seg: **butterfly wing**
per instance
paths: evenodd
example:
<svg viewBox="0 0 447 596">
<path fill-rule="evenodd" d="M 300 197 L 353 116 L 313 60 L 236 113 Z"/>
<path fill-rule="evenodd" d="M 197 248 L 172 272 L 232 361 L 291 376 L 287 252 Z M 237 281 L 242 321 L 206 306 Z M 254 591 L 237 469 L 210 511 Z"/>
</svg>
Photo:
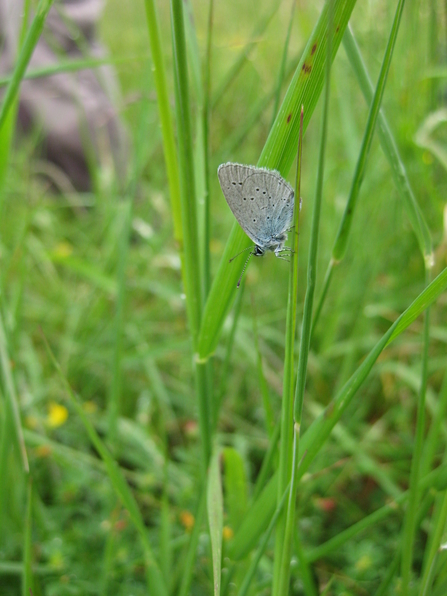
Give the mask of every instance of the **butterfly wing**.
<svg viewBox="0 0 447 596">
<path fill-rule="evenodd" d="M 258 169 L 253 166 L 238 164 L 229 162 L 219 166 L 218 171 L 218 176 L 222 191 L 229 206 L 241 227 L 254 243 L 258 245 L 262 245 L 262 240 L 259 234 L 259 223 L 262 225 L 264 214 L 262 209 L 263 205 L 254 201 L 244 190 L 244 185 L 249 177 L 253 175 Z"/>
<path fill-rule="evenodd" d="M 258 232 L 258 236 L 264 246 L 268 247 L 290 227 L 293 219 L 294 197 L 294 192 L 292 188 L 281 176 L 278 172 L 261 168 L 258 168 L 256 172 L 247 178 L 243 186 L 243 192 L 244 196 L 248 196 L 253 203 L 258 205 L 262 213 L 261 220 L 253 221 L 249 223 L 255 225 Z"/>
</svg>

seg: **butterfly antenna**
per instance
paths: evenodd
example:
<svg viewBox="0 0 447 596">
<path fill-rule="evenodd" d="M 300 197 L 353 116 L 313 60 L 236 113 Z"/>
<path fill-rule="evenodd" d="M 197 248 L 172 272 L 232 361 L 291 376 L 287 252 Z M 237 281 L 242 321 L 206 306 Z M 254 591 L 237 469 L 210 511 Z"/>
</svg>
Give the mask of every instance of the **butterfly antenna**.
<svg viewBox="0 0 447 596">
<path fill-rule="evenodd" d="M 247 251 L 248 250 L 252 250 L 253 248 L 253 246 L 250 246 L 245 249 L 244 249 L 238 253 L 229 260 L 229 264 L 230 263 L 241 254 Z"/>
<path fill-rule="evenodd" d="M 254 253 L 252 251 L 248 256 L 245 263 L 241 274 L 237 284 L 237 288 L 239 288 L 241 283 L 241 281 L 247 267 L 249 261 L 251 257 Z"/>
</svg>

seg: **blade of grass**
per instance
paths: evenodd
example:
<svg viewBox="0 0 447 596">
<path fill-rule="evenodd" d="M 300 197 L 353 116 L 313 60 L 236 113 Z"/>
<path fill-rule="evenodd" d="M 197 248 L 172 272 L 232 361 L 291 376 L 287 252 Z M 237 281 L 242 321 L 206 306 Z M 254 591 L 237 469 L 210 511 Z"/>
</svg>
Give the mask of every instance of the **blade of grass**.
<svg viewBox="0 0 447 596">
<path fill-rule="evenodd" d="M 171 115 L 171 110 L 166 79 L 166 74 L 161 44 L 161 38 L 158 17 L 155 5 L 155 0 L 145 0 L 146 17 L 154 71 L 153 73 L 157 94 L 157 98 L 162 134 L 164 155 L 166 166 L 174 228 L 174 237 L 178 245 L 181 260 L 183 261 L 183 241 L 180 199 L 180 184 L 176 153 L 173 121 Z M 183 266 L 182 271 L 185 276 Z"/>
<path fill-rule="evenodd" d="M 430 338 L 429 308 L 425 312 L 423 339 L 423 347 L 421 373 L 421 383 L 418 400 L 417 409 L 416 432 L 411 464 L 410 477 L 410 496 L 403 527 L 401 552 L 402 550 L 401 567 L 402 582 L 401 587 L 403 596 L 409 595 L 410 583 L 410 579 L 413 557 L 414 544 L 416 531 L 416 521 L 420 498 L 420 479 L 422 463 L 425 429 L 425 407 L 428 376 L 428 350 Z M 428 286 L 429 278 L 429 272 L 426 268 L 426 281 Z"/>
<path fill-rule="evenodd" d="M 29 80 L 47 77 L 57 74 L 63 74 L 71 72 L 75 72 L 97 68 L 108 65 L 117 65 L 130 63 L 138 61 L 144 61 L 149 59 L 149 55 L 146 54 L 134 55 L 119 57 L 93 58 L 87 58 L 68 60 L 61 60 L 56 64 L 39 68 L 34 68 L 26 71 L 21 80 Z M 0 88 L 7 86 L 13 78 L 13 74 L 0 77 Z"/>
<path fill-rule="evenodd" d="M 254 577 L 256 570 L 262 557 L 265 552 L 271 535 L 276 525 L 278 518 L 282 511 L 289 493 L 289 486 L 287 486 L 279 502 L 273 515 L 270 520 L 268 527 L 250 564 L 250 566 L 246 574 L 239 590 L 236 596 L 245 596 L 247 595 Z"/>
<path fill-rule="evenodd" d="M 278 112 L 279 104 L 280 103 L 281 89 L 285 74 L 286 69 L 287 57 L 291 34 L 295 11 L 296 4 L 295 0 L 292 0 L 291 7 L 291 13 L 289 19 L 289 24 L 285 41 L 283 49 L 282 57 L 280 67 L 278 72 L 278 76 L 276 85 L 275 98 L 273 109 L 271 127 L 272 127 Z"/>
<path fill-rule="evenodd" d="M 221 589 L 221 574 L 222 552 L 223 520 L 223 502 L 222 487 L 219 468 L 220 460 L 220 452 L 218 449 L 211 459 L 208 477 L 207 492 L 207 500 L 208 520 L 210 532 L 213 570 L 213 580 L 214 596 L 219 596 Z"/>
<path fill-rule="evenodd" d="M 150 593 L 156 596 L 167 596 L 168 593 L 162 573 L 154 556 L 152 550 L 142 516 L 134 497 L 119 467 L 94 428 L 83 408 L 81 403 L 68 382 L 45 337 L 43 337 L 48 355 L 56 370 L 71 403 L 82 422 L 92 444 L 103 460 L 112 486 L 123 505 L 127 510 L 131 520 L 139 534 L 145 554 L 147 580 Z"/>
<path fill-rule="evenodd" d="M 324 64 L 326 55 L 327 27 L 328 15 L 325 6 L 309 40 L 258 162 L 258 166 L 276 169 L 285 177 L 295 157 L 299 134 L 299 126 L 301 105 L 305 108 L 303 128 L 305 130 L 315 108 L 324 80 Z M 250 241 L 239 226 L 235 224 L 226 245 L 204 310 L 198 346 L 198 358 L 205 361 L 213 352 L 218 342 L 224 321 L 237 291 L 237 281 L 242 271 L 243 263 L 236 262 L 229 264 L 229 259 L 249 245 Z M 334 42 L 332 46 L 332 61 L 336 54 L 356 0 L 334 0 Z"/>
<path fill-rule="evenodd" d="M 20 84 L 39 38 L 42 32 L 46 18 L 54 0 L 40 0 L 38 5 L 32 22 L 19 53 L 12 77 L 7 87 L 0 110 L 0 131 L 1 131 L 19 90 Z"/>
<path fill-rule="evenodd" d="M 294 227 L 289 277 L 288 300 L 287 309 L 282 401 L 281 418 L 279 465 L 278 502 L 281 498 L 286 486 L 291 483 L 292 456 L 293 392 L 295 353 L 296 326 L 298 291 L 298 260 L 300 213 L 300 199 L 303 131 L 304 110 L 302 106 L 300 118 L 300 134 L 298 142 L 296 179 L 295 190 Z M 289 510 L 285 514 L 281 515 L 275 535 L 275 552 L 273 585 L 272 594 L 286 594 L 289 589 L 285 586 L 288 582 L 289 572 L 283 565 L 284 557 L 290 558 L 284 553 L 290 553 L 292 546 L 292 538 L 287 535 L 287 524 L 289 517 Z M 286 543 L 289 537 L 291 542 Z M 289 504 L 291 498 L 289 493 Z"/>
<path fill-rule="evenodd" d="M 22 596 L 28 596 L 32 591 L 33 587 L 32 556 L 32 502 L 33 494 L 31 477 L 28 478 L 27 495 L 27 504 L 25 520 L 24 537 L 24 553 L 23 568 L 22 591 Z"/>
<path fill-rule="evenodd" d="M 376 124 L 378 118 L 390 66 L 396 41 L 405 0 L 399 0 L 383 60 L 373 99 L 371 104 L 359 154 L 348 198 L 332 251 L 331 259 L 326 273 L 321 296 L 316 309 L 313 325 L 315 327 L 325 299 L 332 276 L 331 269 L 341 261 L 345 256 L 356 205 L 364 176 Z"/>
<path fill-rule="evenodd" d="M 198 237 L 197 225 L 193 154 L 188 81 L 183 5 L 181 0 L 171 0 L 172 25 L 173 29 L 173 48 L 174 60 L 177 131 L 179 152 L 180 195 L 184 248 L 184 280 L 188 317 L 193 346 L 196 352 L 201 317 L 202 301 L 202 290 L 199 272 Z M 199 422 L 202 450 L 202 471 L 204 480 L 211 452 L 211 441 L 210 406 L 208 402 L 206 364 L 195 361 L 195 374 L 199 415 Z"/>
<path fill-rule="evenodd" d="M 401 197 L 409 219 L 414 230 L 427 267 L 431 267 L 433 262 L 432 243 L 430 232 L 415 196 L 396 143 L 382 108 L 378 117 L 378 137 L 385 155 L 389 162 L 396 187 Z M 351 28 L 349 25 L 343 38 L 344 47 L 360 86 L 362 92 L 367 102 L 371 103 L 373 99 L 373 87 L 367 69 Z"/>
<path fill-rule="evenodd" d="M 286 517 L 282 531 L 277 533 L 277 537 L 280 548 L 276 549 L 275 554 L 279 558 L 273 592 L 277 596 L 289 593 L 291 555 L 295 530 L 295 513 L 298 484 L 297 469 L 299 460 L 302 414 L 310 341 L 316 274 L 320 219 L 322 199 L 327 136 L 330 89 L 331 52 L 333 23 L 333 0 L 328 0 L 329 11 L 328 22 L 328 34 L 326 64 L 325 91 L 323 97 L 322 120 L 316 187 L 312 218 L 307 273 L 307 285 L 304 304 L 295 396 L 293 404 L 293 414 L 287 412 L 288 437 L 281 436 L 281 454 L 283 449 L 284 438 L 287 438 L 288 459 L 290 463 L 288 472 L 291 476 L 291 488 L 288 501 Z M 312 592 L 316 593 L 312 585 L 310 585 Z M 285 480 L 280 476 L 280 482 Z"/>
<path fill-rule="evenodd" d="M 14 434 L 18 445 L 23 467 L 25 473 L 29 473 L 29 465 L 20 417 L 19 403 L 11 368 L 11 364 L 8 351 L 6 334 L 1 309 L 0 312 L 0 361 L 3 379 L 4 392 L 7 404 L 3 414 L 6 424 L 14 429 Z"/>
<path fill-rule="evenodd" d="M 430 540 L 430 545 L 428 555 L 426 561 L 424 561 L 424 568 L 420 588 L 420 592 L 421 596 L 427 596 L 430 592 L 432 588 L 434 570 L 438 553 L 442 545 L 442 538 L 445 530 L 447 518 L 447 491 L 445 491 L 442 497 L 439 509 L 434 516 L 435 518 L 435 523 Z"/>
</svg>

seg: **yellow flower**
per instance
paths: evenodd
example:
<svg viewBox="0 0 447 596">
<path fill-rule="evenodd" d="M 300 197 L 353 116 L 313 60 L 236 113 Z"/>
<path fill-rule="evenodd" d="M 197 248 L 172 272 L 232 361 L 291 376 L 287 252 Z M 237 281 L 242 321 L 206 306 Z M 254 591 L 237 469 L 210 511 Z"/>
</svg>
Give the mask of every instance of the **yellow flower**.
<svg viewBox="0 0 447 596">
<path fill-rule="evenodd" d="M 48 426 L 55 428 L 60 426 L 64 424 L 68 417 L 68 411 L 66 407 L 62 405 L 58 404 L 54 402 L 51 402 L 48 407 L 47 422 Z"/>
<path fill-rule="evenodd" d="M 224 526 L 223 529 L 223 539 L 227 541 L 234 537 L 234 531 L 228 526 Z"/>
</svg>

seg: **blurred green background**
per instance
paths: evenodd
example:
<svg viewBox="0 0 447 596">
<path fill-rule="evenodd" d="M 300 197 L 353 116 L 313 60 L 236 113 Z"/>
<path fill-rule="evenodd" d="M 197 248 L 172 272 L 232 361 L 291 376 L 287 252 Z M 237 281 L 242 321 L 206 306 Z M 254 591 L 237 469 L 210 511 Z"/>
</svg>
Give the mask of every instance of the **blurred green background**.
<svg viewBox="0 0 447 596">
<path fill-rule="evenodd" d="M 43 332 L 96 429 L 105 439 L 107 404 L 114 387 L 115 322 L 122 229 L 126 206 L 111 169 L 97 171 L 92 193 L 54 192 L 39 173 L 39 132 L 16 137 L 4 185 L 0 226 L 0 280 L 1 308 L 33 481 L 32 519 L 33 523 L 34 596 L 101 594 L 146 595 L 143 555 L 136 533 L 118 499 L 76 413 L 65 399 L 65 392 L 44 348 Z M 131 58 L 115 65 L 123 95 L 119 111 L 132 143 L 131 164 L 141 164 L 135 192 L 125 277 L 126 286 L 120 356 L 121 384 L 119 431 L 111 449 L 137 499 L 155 551 L 159 550 L 162 501 L 167 485 L 174 560 L 187 544 L 200 474 L 200 451 L 191 351 L 177 248 L 175 243 L 143 2 L 107 1 L 98 34 L 113 58 Z M 384 156 L 375 135 L 358 204 L 346 258 L 337 269 L 311 346 L 303 422 L 307 427 L 397 317 L 424 288 L 424 262 Z M 422 319 L 418 319 L 383 355 L 304 482 L 299 497 L 300 525 L 303 547 L 311 549 L 383 505 L 390 496 L 383 484 L 407 489 L 420 377 Z M 215 272 L 234 220 L 219 187 L 215 172 L 222 161 L 256 164 L 270 129 L 276 88 L 292 2 L 248 1 L 215 2 L 211 76 L 212 98 L 243 49 L 253 44 L 241 69 L 210 113 L 211 271 Z M 407 0 L 384 97 L 383 104 L 416 197 L 430 229 L 435 250 L 435 274 L 447 265 L 446 165 L 428 145 L 435 143 L 446 151 L 445 124 L 429 132 L 425 148 L 415 142 L 430 116 L 446 104 L 446 4 Z M 222 367 L 234 312 L 229 317 L 213 361 L 215 398 L 223 397 L 217 437 L 223 445 L 234 447 L 242 458 L 250 493 L 269 443 L 256 364 L 258 345 L 275 419 L 279 419 L 289 266 L 270 255 L 250 262 L 229 368 Z M 317 298 L 350 187 L 368 111 L 342 44 L 333 65 L 316 294 Z M 331 576 L 330 594 L 373 594 L 396 549 L 402 520 L 396 513 L 312 565 L 322 591 Z M 0 595 L 20 595 L 26 490 L 16 448 L 7 453 L 0 498 Z M 357 3 L 350 21 L 374 83 L 377 79 L 396 5 L 380 0 Z M 298 321 L 302 312 L 311 216 L 315 190 L 321 120 L 321 100 L 304 135 Z M 428 428 L 447 365 L 447 300 L 444 294 L 432 311 L 427 416 Z M 324 3 L 301 1 L 296 6 L 281 99 Z M 209 539 L 205 527 L 200 538 L 191 595 L 211 594 Z M 169 85 L 174 105 L 169 2 L 157 3 Z M 208 3 L 198 0 L 192 2 L 200 52 L 205 53 Z M 269 594 L 269 557 L 264 558 L 253 594 Z M 421 568 L 425 535 L 422 531 L 416 544 L 415 569 Z M 385 480 L 371 474 L 363 456 L 374 459 Z M 293 594 L 304 594 L 298 572 L 292 577 Z M 436 457 L 441 458 L 446 438 L 444 425 Z M 171 563 L 173 586 L 181 570 Z M 262 32 L 255 31 L 271 12 L 272 17 Z M 252 330 L 256 319 L 258 343 Z M 287 179 L 294 183 L 294 168 Z"/>
</svg>

